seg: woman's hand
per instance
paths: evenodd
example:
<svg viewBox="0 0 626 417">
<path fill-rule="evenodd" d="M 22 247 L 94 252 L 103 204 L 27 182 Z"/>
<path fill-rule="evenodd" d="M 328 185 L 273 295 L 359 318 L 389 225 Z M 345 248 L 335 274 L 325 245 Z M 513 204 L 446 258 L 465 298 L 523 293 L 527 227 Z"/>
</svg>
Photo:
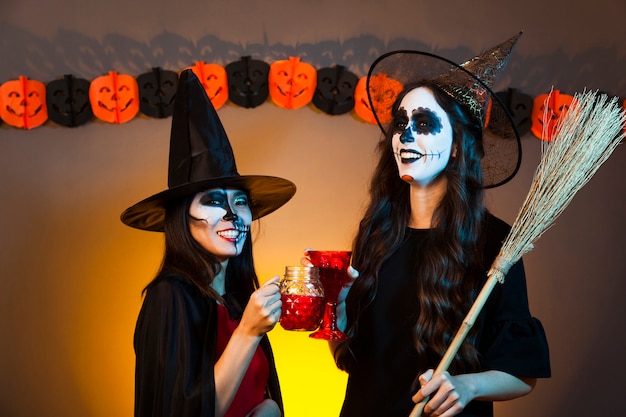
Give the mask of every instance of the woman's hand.
<svg viewBox="0 0 626 417">
<path fill-rule="evenodd" d="M 238 329 L 246 334 L 259 337 L 272 330 L 280 318 L 282 306 L 278 283 L 280 278 L 276 276 L 267 281 L 251 295 L 242 316 Z"/>
<path fill-rule="evenodd" d="M 276 402 L 270 399 L 266 399 L 254 408 L 251 412 L 246 415 L 246 417 L 281 417 L 281 412 Z"/>
<path fill-rule="evenodd" d="M 452 376 L 446 371 L 433 376 L 432 369 L 419 376 L 421 388 L 412 398 L 415 403 L 420 403 L 425 398 L 430 397 L 423 410 L 426 415 L 448 417 L 456 415 L 467 406 L 469 402 L 475 400 L 498 401 L 508 400 L 528 394 L 535 387 L 536 379 L 519 377 L 500 371 L 492 370 L 476 373 L 463 374 Z"/>
<path fill-rule="evenodd" d="M 423 411 L 428 416 L 435 416 L 450 417 L 456 415 L 461 412 L 472 398 L 470 394 L 470 390 L 456 377 L 451 376 L 448 372 L 443 372 L 433 376 L 434 371 L 431 369 L 419 376 L 421 388 L 412 398 L 415 403 L 420 403 L 424 398 L 431 397 L 426 404 Z"/>
</svg>

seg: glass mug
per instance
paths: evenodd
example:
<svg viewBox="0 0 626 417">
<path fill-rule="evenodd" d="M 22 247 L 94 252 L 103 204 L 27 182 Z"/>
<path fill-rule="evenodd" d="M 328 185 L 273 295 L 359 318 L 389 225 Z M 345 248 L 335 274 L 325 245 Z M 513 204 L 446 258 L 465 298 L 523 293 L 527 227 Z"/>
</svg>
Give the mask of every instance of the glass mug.
<svg viewBox="0 0 626 417">
<path fill-rule="evenodd" d="M 318 268 L 306 266 L 286 266 L 284 278 L 280 281 L 279 286 L 282 304 L 282 313 L 279 321 L 284 330 L 303 331 L 312 331 L 318 328 L 323 317 L 325 300 L 323 287 L 319 279 Z"/>
</svg>

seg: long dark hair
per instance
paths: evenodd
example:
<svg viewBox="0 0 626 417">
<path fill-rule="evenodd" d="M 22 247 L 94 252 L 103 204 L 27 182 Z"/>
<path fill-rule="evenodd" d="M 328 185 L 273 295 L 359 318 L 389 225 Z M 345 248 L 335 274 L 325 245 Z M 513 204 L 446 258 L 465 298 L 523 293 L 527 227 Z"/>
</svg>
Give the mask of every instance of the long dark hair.
<svg viewBox="0 0 626 417">
<path fill-rule="evenodd" d="M 217 257 L 204 249 L 191 235 L 189 228 L 189 209 L 194 196 L 192 195 L 178 201 L 167 207 L 164 223 L 165 251 L 160 269 L 155 278 L 146 288 L 155 283 L 163 274 L 172 273 L 183 276 L 196 286 L 200 292 L 211 298 L 223 301 L 221 296 L 211 287 L 212 280 L 220 271 L 221 265 Z M 240 305 L 245 305 L 249 297 L 259 285 L 258 278 L 255 271 L 252 250 L 252 239 L 248 232 L 241 254 L 229 259 L 225 277 L 226 293 L 235 297 Z"/>
<path fill-rule="evenodd" d="M 483 276 L 481 242 L 481 227 L 485 217 L 480 159 L 483 155 L 481 125 L 466 110 L 434 84 L 423 82 L 406 88 L 392 109 L 394 115 L 402 98 L 412 89 L 423 86 L 431 90 L 440 106 L 446 111 L 453 129 L 453 145 L 457 151 L 442 174 L 447 178 L 447 187 L 444 197 L 435 210 L 427 243 L 420 255 L 422 262 L 416 277 L 419 314 L 414 326 L 415 347 L 421 359 L 433 354 L 443 356 L 477 293 Z M 352 337 L 358 335 L 358 319 L 375 296 L 378 283 L 378 273 L 383 263 L 403 242 L 410 217 L 409 184 L 400 179 L 391 144 L 394 129 L 392 125 L 378 146 L 379 160 L 370 184 L 370 200 L 353 244 L 353 264 L 360 273 L 346 300 L 347 330 Z M 475 337 L 469 335 L 450 368 L 451 372 L 477 369 L 478 357 L 473 344 Z M 338 347 L 335 359 L 340 368 L 346 370 L 351 360 L 350 339 Z M 426 362 L 421 365 L 426 370 Z"/>
</svg>

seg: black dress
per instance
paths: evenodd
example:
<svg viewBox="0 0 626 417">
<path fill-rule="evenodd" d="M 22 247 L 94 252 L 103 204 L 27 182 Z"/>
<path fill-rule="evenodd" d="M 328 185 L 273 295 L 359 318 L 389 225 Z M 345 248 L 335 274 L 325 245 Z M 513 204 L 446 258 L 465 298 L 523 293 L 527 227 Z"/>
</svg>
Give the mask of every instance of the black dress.
<svg viewBox="0 0 626 417">
<path fill-rule="evenodd" d="M 416 377 L 426 369 L 420 370 L 417 354 L 413 347 L 412 328 L 416 315 L 415 280 L 410 271 L 414 270 L 420 250 L 429 231 L 425 230 L 408 229 L 404 243 L 381 267 L 375 299 L 363 313 L 357 335 L 350 345 L 355 358 L 349 367 L 349 377 L 341 417 L 396 417 L 408 417 L 414 405 L 410 397 L 418 390 L 414 386 Z M 541 323 L 530 315 L 523 265 L 521 261 L 510 269 L 503 284 L 497 284 L 486 303 L 475 326 L 478 333 L 477 342 L 482 370 L 499 370 L 516 376 L 538 378 L 550 376 L 549 354 L 546 338 Z M 489 216 L 487 229 L 485 253 L 485 272 L 489 269 L 510 229 L 508 225 L 495 217 Z M 458 415 L 468 417 L 494 416 L 492 402 L 473 401 Z M 441 358 L 430 358 L 428 368 L 436 368 Z"/>
<path fill-rule="evenodd" d="M 217 337 L 217 320 L 218 314 L 216 300 L 205 296 L 187 280 L 180 276 L 170 274 L 159 277 L 148 289 L 137 321 L 134 339 L 136 358 L 135 387 L 135 417 L 213 417 L 215 413 L 215 394 L 214 367 Z M 283 410 L 280 389 L 272 353 L 268 338 L 264 336 L 260 344 L 267 359 L 270 371 L 266 397 L 274 399 Z"/>
</svg>

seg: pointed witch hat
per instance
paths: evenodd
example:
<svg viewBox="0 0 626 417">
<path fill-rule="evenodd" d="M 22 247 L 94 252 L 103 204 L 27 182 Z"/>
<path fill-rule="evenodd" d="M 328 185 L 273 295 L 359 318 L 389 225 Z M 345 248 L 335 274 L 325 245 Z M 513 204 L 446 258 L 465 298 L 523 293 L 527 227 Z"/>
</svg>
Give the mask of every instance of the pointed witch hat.
<svg viewBox="0 0 626 417">
<path fill-rule="evenodd" d="M 145 199 L 125 210 L 121 216 L 121 221 L 128 226 L 149 231 L 163 231 L 163 223 L 167 207 L 173 202 L 201 191 L 217 187 L 230 187 L 245 190 L 249 195 L 253 219 L 257 219 L 271 213 L 289 201 L 296 191 L 295 185 L 289 180 L 272 176 L 250 175 L 242 175 L 238 173 L 232 148 L 217 113 L 200 82 L 191 70 L 184 70 L 179 78 L 172 119 L 169 160 L 168 181 L 168 189 Z"/>
<path fill-rule="evenodd" d="M 514 121 L 507 108 L 492 90 L 495 83 L 503 71 L 516 44 L 522 32 L 461 65 L 442 57 L 424 51 L 402 50 L 389 52 L 377 58 L 371 66 L 367 78 L 367 89 L 369 101 L 375 118 L 381 130 L 385 133 L 387 123 L 391 121 L 391 108 L 399 94 L 406 88 L 421 81 L 428 80 L 434 82 L 447 94 L 458 101 L 469 110 L 475 119 L 483 128 L 483 146 L 485 154 L 481 162 L 485 188 L 492 188 L 504 184 L 513 178 L 517 172 L 521 163 L 521 143 Z"/>
</svg>

